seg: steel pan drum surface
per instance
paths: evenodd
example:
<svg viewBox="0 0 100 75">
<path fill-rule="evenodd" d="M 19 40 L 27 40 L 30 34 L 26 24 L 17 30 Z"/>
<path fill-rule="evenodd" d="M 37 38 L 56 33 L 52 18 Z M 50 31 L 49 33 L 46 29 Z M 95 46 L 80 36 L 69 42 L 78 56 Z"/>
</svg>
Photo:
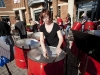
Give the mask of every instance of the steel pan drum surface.
<svg viewBox="0 0 100 75">
<path fill-rule="evenodd" d="M 27 35 L 28 37 L 32 37 L 33 32 L 28 32 L 27 30 Z"/>
<path fill-rule="evenodd" d="M 32 38 L 36 39 L 36 40 L 40 41 L 40 32 L 36 32 L 32 34 Z M 44 38 L 45 40 L 45 35 Z"/>
<path fill-rule="evenodd" d="M 20 40 L 19 40 L 15 42 L 15 46 L 20 47 L 18 48 L 22 48 L 23 45 L 24 47 L 24 49 L 29 49 L 29 44 L 31 48 L 31 49 L 37 47 L 41 46 L 40 45 L 39 41 L 35 39 L 22 39 Z"/>
<path fill-rule="evenodd" d="M 53 63 L 53 61 L 57 55 L 55 48 L 56 49 L 55 47 L 48 46 L 50 47 L 46 47 L 48 51 L 48 53 L 49 59 L 44 58 L 43 54 L 42 49 L 43 48 L 39 47 L 36 49 L 30 50 L 28 53 L 28 57 L 32 60 L 43 63 Z M 63 50 L 60 55 L 59 55 L 55 61 L 56 62 L 60 61 L 61 60 L 65 57 L 65 52 Z"/>
<path fill-rule="evenodd" d="M 57 53 L 56 55 L 56 50 L 55 49 L 57 48 L 53 47 L 49 46 L 50 47 L 46 47 L 48 51 L 49 55 L 48 53 L 49 59 L 44 58 L 43 53 L 42 55 L 43 51 L 42 53 L 42 48 L 40 47 L 36 48 L 38 49 L 34 49 L 30 51 L 29 51 L 27 55 L 28 55 L 28 75 L 34 74 L 35 75 L 39 75 L 37 74 L 42 75 L 63 75 L 63 70 L 64 62 L 64 58 L 66 55 L 64 51 L 60 52 L 62 53 L 56 58 L 56 57 Z M 55 58 L 57 59 L 55 60 L 55 59 Z M 54 59 L 55 61 L 54 63 Z"/>
<path fill-rule="evenodd" d="M 32 34 L 32 37 L 35 39 L 40 40 L 40 32 L 36 32 Z"/>
<path fill-rule="evenodd" d="M 27 52 L 31 49 L 36 48 L 34 47 L 39 47 L 40 45 L 38 41 L 34 39 L 22 39 L 17 41 L 16 41 L 15 45 L 14 49 L 15 47 L 15 53 L 14 53 L 16 64 L 18 67 L 25 69 L 27 68 L 26 63 L 25 59 L 26 61 L 27 59 L 27 57 L 24 57 L 24 51 L 27 56 Z M 24 49 L 22 47 L 23 45 Z M 29 46 L 30 44 L 30 48 Z"/>
</svg>

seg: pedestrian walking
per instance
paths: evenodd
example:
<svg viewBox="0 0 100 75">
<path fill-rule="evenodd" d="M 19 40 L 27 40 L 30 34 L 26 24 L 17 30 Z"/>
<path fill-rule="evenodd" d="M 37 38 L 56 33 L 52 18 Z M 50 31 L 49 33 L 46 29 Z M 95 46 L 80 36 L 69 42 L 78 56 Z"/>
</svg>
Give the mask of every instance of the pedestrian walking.
<svg viewBox="0 0 100 75">
<path fill-rule="evenodd" d="M 14 59 L 13 46 L 14 48 L 14 42 L 11 36 L 11 32 L 10 34 L 11 29 L 9 25 L 7 23 L 0 20 L 0 48 L 1 46 L 0 51 L 0 57 L 3 56 L 7 58 L 11 61 Z M 9 46 L 9 49 L 6 49 L 7 46 Z"/>
<path fill-rule="evenodd" d="M 26 25 L 24 21 L 20 21 L 19 17 L 16 17 L 15 20 L 16 20 L 15 29 L 19 34 L 21 39 L 27 38 L 27 36 Z"/>
<path fill-rule="evenodd" d="M 68 12 L 66 19 L 66 26 L 67 24 L 66 31 L 66 35 L 67 37 L 70 30 L 71 26 L 71 21 L 70 14 Z"/>
</svg>

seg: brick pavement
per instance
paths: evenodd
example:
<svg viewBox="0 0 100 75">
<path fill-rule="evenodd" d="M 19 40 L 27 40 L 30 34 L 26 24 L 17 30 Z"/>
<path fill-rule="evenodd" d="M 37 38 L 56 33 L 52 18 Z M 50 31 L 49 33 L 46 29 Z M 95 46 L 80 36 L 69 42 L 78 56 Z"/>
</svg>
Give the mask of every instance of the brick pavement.
<svg viewBox="0 0 100 75">
<path fill-rule="evenodd" d="M 15 60 L 7 64 L 12 74 L 13 75 L 27 75 L 27 70 L 25 69 L 18 68 L 15 64 Z M 0 75 L 9 75 L 7 70 L 5 66 L 4 67 L 0 67 Z"/>
<path fill-rule="evenodd" d="M 76 59 L 77 59 L 71 52 L 69 48 L 67 48 L 68 55 L 67 68 L 67 75 L 80 75 L 77 73 L 79 73 L 76 63 Z M 12 74 L 13 75 L 27 75 L 27 69 L 22 69 L 17 67 L 15 63 L 15 60 L 7 64 Z M 9 75 L 5 67 L 4 65 L 4 67 L 0 67 L 0 75 Z"/>
</svg>

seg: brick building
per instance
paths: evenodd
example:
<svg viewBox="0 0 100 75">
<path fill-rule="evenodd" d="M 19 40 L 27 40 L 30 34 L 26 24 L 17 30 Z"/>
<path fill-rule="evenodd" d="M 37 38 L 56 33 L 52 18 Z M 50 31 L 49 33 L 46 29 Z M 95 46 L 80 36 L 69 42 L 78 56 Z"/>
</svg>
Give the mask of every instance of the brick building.
<svg viewBox="0 0 100 75">
<path fill-rule="evenodd" d="M 9 19 L 11 22 L 11 24 L 15 24 L 15 17 L 18 16 L 20 17 L 21 21 L 25 20 L 26 22 L 29 18 L 28 17 L 29 13 L 28 9 L 27 0 L 0 0 L 0 15 L 1 19 L 7 22 Z"/>
<path fill-rule="evenodd" d="M 0 0 L 0 16 L 2 20 L 8 21 L 10 19 L 12 24 L 14 24 L 14 20 L 13 20 L 15 16 L 15 14 L 13 10 L 12 9 L 12 0 Z"/>
<path fill-rule="evenodd" d="M 68 1 L 66 0 L 49 0 L 48 4 L 49 4 L 50 9 L 52 13 L 53 19 L 54 19 L 57 14 L 63 19 L 64 22 L 68 11 Z M 31 1 L 33 0 L 29 0 L 28 4 L 30 9 L 31 16 L 34 20 L 38 20 L 39 13 L 41 12 L 42 8 L 44 8 L 44 0 L 36 1 L 37 0 L 33 1 L 35 0 Z"/>
<path fill-rule="evenodd" d="M 34 18 L 32 19 L 38 21 L 39 17 L 39 14 L 44 6 L 45 6 L 45 1 L 48 1 L 48 6 L 49 6 L 52 13 L 53 19 L 54 19 L 57 14 L 60 15 L 60 16 L 63 20 L 64 22 L 67 14 L 68 13 L 70 13 L 72 20 L 71 18 L 72 22 L 73 25 L 73 21 L 76 21 L 78 19 L 80 19 L 80 15 L 84 12 L 87 12 L 89 14 L 94 14 L 91 12 L 95 11 L 93 10 L 95 7 L 96 6 L 92 7 L 90 7 L 96 4 L 96 1 L 94 0 L 83 0 L 85 1 L 77 0 L 0 0 L 0 17 L 3 19 L 7 18 L 10 19 L 11 23 L 14 24 L 15 22 L 14 18 L 16 17 L 14 16 L 19 16 L 21 21 L 23 21 L 23 20 L 27 22 L 28 23 L 29 18 Z M 90 17 L 91 17 L 91 15 L 87 15 Z"/>
</svg>

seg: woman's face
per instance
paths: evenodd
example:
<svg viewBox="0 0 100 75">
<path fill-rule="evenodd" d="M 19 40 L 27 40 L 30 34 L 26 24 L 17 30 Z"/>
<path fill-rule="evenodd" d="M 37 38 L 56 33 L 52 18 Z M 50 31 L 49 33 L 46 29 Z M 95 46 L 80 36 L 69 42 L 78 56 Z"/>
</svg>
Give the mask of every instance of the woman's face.
<svg viewBox="0 0 100 75">
<path fill-rule="evenodd" d="M 45 15 L 43 18 L 44 23 L 47 24 L 48 24 L 50 20 L 48 15 Z"/>
</svg>

